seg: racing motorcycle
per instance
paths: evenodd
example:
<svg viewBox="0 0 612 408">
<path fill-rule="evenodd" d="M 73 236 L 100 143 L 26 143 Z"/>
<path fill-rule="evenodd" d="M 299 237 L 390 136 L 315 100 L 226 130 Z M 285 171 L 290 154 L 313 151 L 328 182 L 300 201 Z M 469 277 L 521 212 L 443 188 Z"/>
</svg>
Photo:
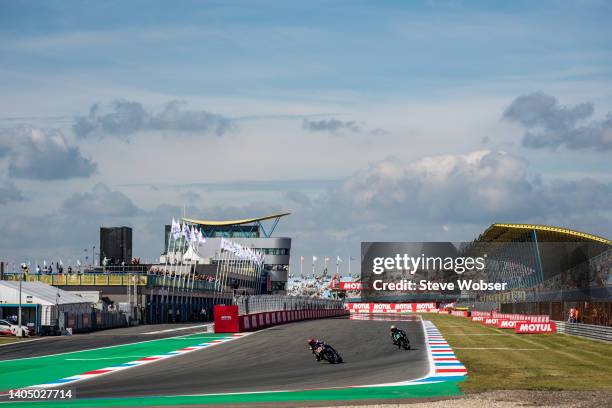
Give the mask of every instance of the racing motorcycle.
<svg viewBox="0 0 612 408">
<path fill-rule="evenodd" d="M 342 363 L 343 361 L 342 357 L 339 354 L 334 348 L 326 344 L 323 344 L 318 346 L 315 350 L 315 355 L 319 358 L 317 359 L 322 359 L 327 361 L 331 364 Z"/>
<path fill-rule="evenodd" d="M 403 348 L 406 350 L 410 350 L 410 346 L 409 341 L 405 333 L 401 332 L 397 332 L 393 334 L 393 344 L 398 346 L 399 349 Z"/>
</svg>

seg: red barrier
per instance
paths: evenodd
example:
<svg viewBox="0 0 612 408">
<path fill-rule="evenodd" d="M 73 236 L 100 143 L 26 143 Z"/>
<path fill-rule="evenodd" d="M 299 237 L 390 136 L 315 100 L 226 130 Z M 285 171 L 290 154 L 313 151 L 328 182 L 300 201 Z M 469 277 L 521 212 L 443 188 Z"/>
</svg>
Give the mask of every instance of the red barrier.
<svg viewBox="0 0 612 408">
<path fill-rule="evenodd" d="M 451 312 L 451 313 L 453 316 L 466 317 L 468 316 L 468 312 L 466 311 L 455 311 L 457 310 Z"/>
<path fill-rule="evenodd" d="M 215 305 L 215 332 L 237 332 L 252 331 L 289 322 L 347 315 L 348 311 L 344 309 L 278 311 L 257 313 L 247 315 L 237 316 L 237 310 L 235 316 L 231 310 L 225 309 L 229 306 L 224 306 L 218 310 Z"/>
<path fill-rule="evenodd" d="M 475 311 L 471 311 L 470 315 L 473 317 L 495 317 L 491 315 L 491 312 Z"/>
<path fill-rule="evenodd" d="M 234 333 L 239 331 L 238 306 L 233 305 L 229 306 L 223 305 L 214 305 L 214 323 L 215 333 Z"/>
<path fill-rule="evenodd" d="M 556 332 L 555 323 L 553 322 L 542 323 L 526 322 L 521 322 L 516 324 L 515 331 L 518 334 L 533 334 L 554 333 Z"/>
</svg>

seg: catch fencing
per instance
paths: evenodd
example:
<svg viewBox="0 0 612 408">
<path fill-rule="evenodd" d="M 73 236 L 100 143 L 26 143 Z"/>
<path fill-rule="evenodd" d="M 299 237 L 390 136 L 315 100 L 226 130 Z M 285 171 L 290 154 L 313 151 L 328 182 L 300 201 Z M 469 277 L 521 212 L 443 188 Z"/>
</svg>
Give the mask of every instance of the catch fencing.
<svg viewBox="0 0 612 408">
<path fill-rule="evenodd" d="M 560 333 L 577 336 L 605 341 L 612 342 L 612 327 L 608 326 L 602 326 L 577 323 L 570 323 L 559 321 L 555 321 L 557 333 Z"/>
<path fill-rule="evenodd" d="M 343 309 L 343 303 L 341 300 L 329 299 L 316 299 L 304 297 L 293 297 L 281 295 L 256 295 L 250 296 L 235 296 L 233 302 L 239 309 L 239 315 L 277 311 L 307 310 Z"/>
</svg>

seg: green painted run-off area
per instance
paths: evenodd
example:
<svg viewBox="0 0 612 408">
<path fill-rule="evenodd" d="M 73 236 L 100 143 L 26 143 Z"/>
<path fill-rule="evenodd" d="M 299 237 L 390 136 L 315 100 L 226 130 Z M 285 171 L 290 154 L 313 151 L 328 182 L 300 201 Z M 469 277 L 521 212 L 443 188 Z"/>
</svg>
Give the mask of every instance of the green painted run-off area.
<svg viewBox="0 0 612 408">
<path fill-rule="evenodd" d="M 100 369 L 133 361 L 142 358 L 162 354 L 227 336 L 228 335 L 204 334 L 190 335 L 115 346 L 48 356 L 0 361 L 0 392 L 7 390 L 47 383 L 67 377 L 93 370 Z"/>
</svg>

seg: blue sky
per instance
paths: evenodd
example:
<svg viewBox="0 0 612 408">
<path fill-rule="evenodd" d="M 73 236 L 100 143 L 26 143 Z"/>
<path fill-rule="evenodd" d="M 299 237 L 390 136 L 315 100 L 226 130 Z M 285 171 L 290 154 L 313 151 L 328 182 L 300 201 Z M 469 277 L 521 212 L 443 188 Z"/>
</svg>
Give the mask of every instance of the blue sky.
<svg viewBox="0 0 612 408">
<path fill-rule="evenodd" d="M 187 204 L 195 217 L 216 218 L 286 209 L 294 212 L 280 231 L 295 237 L 294 255 L 357 254 L 360 240 L 468 240 L 495 221 L 525 221 L 563 225 L 612 236 L 610 208 L 612 127 L 606 118 L 612 110 L 612 2 L 594 1 L 470 2 L 441 1 L 407 2 L 308 1 L 304 2 L 68 2 L 0 2 L 0 189 L 0 225 L 15 234 L 3 238 L 4 257 L 75 257 L 83 240 L 95 242 L 99 224 L 127 223 L 134 226 L 136 250 L 145 258 L 154 258 L 161 250 L 161 224 Z M 454 206 L 449 183 L 460 170 L 469 178 L 501 187 L 487 189 L 468 182 L 463 188 L 478 197 L 478 217 L 468 208 Z M 417 195 L 447 202 L 447 208 L 429 209 L 413 201 Z M 43 219 L 53 219 L 53 225 L 40 238 L 27 231 Z M 560 204 L 552 212 L 524 205 L 524 199 Z M 513 171 L 521 183 L 511 182 L 504 171 Z M 443 181 L 427 178 L 441 169 Z M 571 186 L 578 182 L 592 189 L 583 191 Z M 374 195 L 394 198 L 380 203 Z M 559 200 L 560 191 L 573 192 Z M 589 198 L 597 205 L 584 207 Z M 362 198 L 347 201 L 343 195 Z"/>
</svg>

